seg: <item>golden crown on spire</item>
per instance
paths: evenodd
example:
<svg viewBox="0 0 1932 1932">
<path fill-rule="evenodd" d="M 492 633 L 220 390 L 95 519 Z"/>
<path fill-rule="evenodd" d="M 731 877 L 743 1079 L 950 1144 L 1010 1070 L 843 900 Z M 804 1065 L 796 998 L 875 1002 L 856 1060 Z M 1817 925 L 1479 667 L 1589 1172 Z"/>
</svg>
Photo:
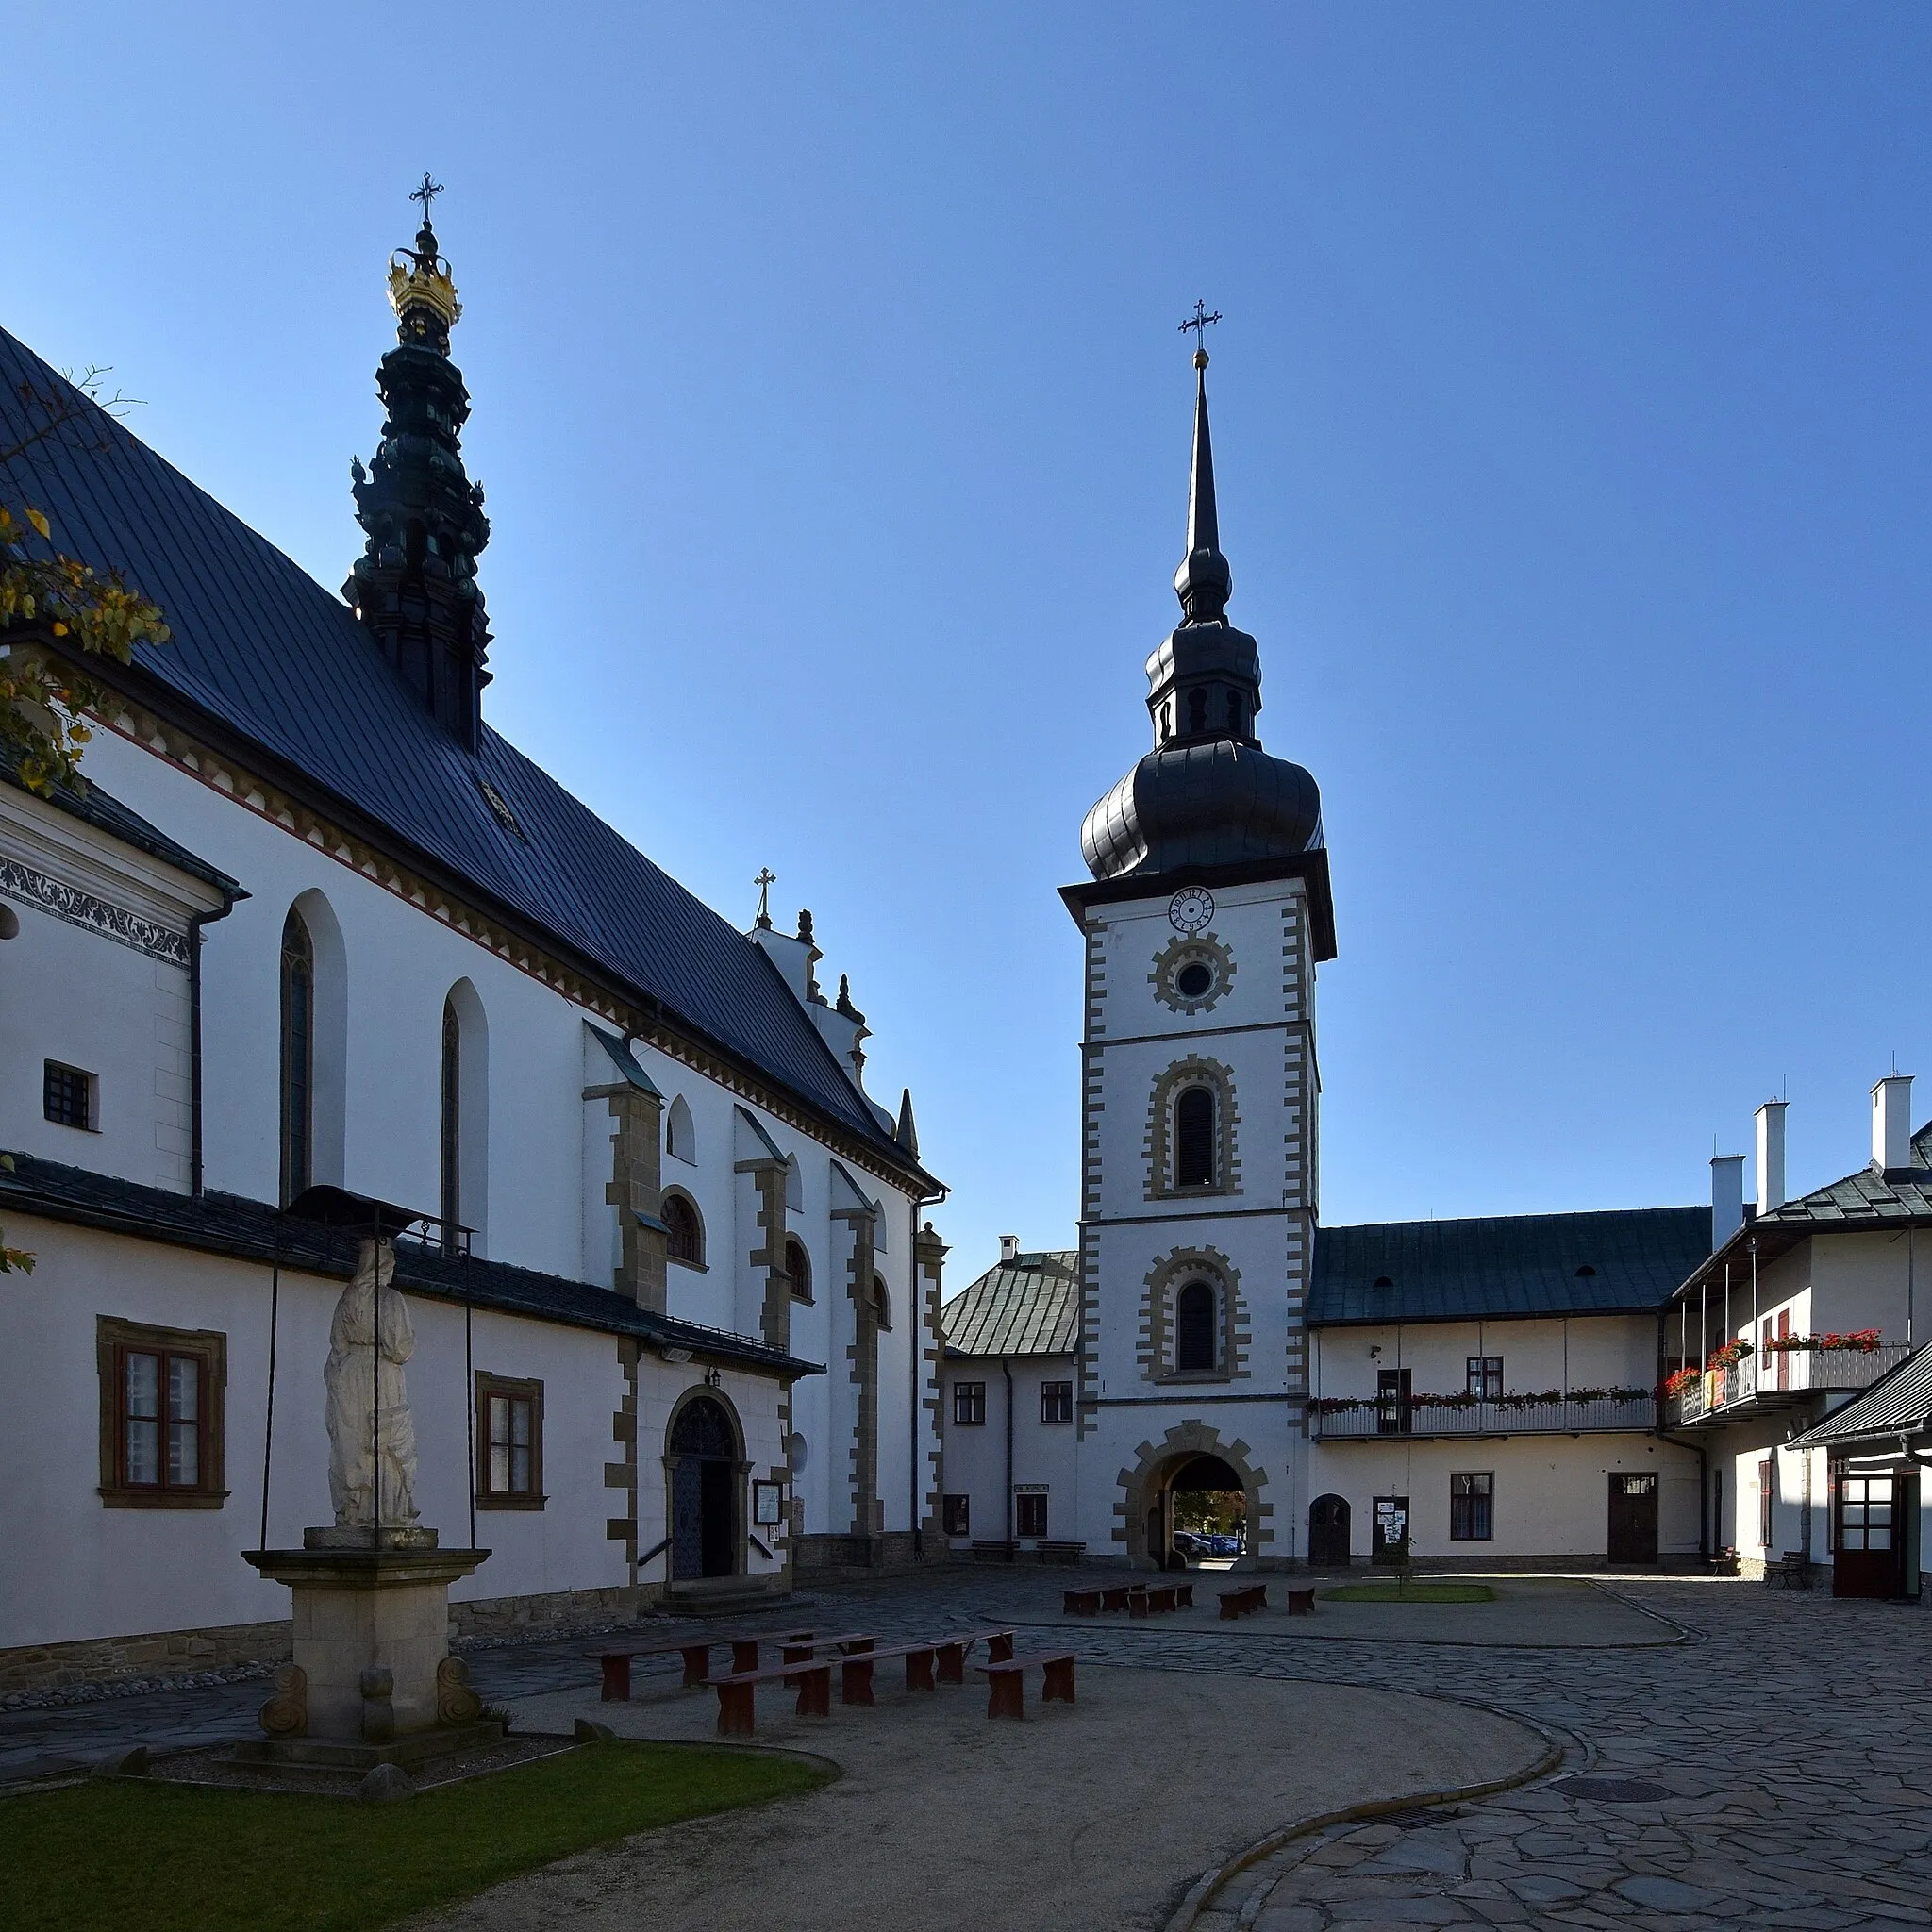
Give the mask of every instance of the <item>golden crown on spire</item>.
<svg viewBox="0 0 1932 1932">
<path fill-rule="evenodd" d="M 391 259 L 389 275 L 389 297 L 399 321 L 405 320 L 411 309 L 425 309 L 438 318 L 445 329 L 457 324 L 462 310 L 446 263 L 440 257 L 398 249 Z"/>
</svg>

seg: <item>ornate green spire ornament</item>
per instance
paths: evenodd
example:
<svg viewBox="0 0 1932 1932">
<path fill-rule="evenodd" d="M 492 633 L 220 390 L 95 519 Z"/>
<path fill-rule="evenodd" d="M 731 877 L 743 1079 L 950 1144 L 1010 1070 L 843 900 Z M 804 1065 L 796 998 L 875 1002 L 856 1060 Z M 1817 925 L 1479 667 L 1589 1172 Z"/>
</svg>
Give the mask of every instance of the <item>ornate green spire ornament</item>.
<svg viewBox="0 0 1932 1932">
<path fill-rule="evenodd" d="M 386 413 L 381 442 L 366 472 L 358 459 L 351 463 L 358 520 L 369 539 L 342 591 L 384 654 L 444 727 L 469 750 L 476 746 L 490 633 L 475 566 L 490 537 L 481 487 L 467 479 L 458 439 L 471 407 L 461 374 L 449 359 L 450 333 L 461 312 L 448 261 L 441 256 L 429 210 L 441 188 L 427 174 L 410 198 L 423 202 L 425 215 L 413 247 L 395 251 L 389 269 L 389 292 L 397 319 L 398 342 L 381 359 L 376 381 Z"/>
</svg>

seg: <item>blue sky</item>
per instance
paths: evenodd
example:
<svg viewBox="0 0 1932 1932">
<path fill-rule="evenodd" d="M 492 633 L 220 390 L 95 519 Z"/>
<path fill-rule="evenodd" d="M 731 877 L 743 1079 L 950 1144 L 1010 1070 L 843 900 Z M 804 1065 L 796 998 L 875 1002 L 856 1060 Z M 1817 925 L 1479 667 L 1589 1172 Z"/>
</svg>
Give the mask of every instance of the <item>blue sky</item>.
<svg viewBox="0 0 1932 1932">
<path fill-rule="evenodd" d="M 1842 1174 L 1867 1151 L 1866 1088 L 1892 1064 L 1929 1075 L 1925 837 L 1931 13 L 1922 6 L 1640 5 L 467 8 L 452 12 L 75 4 L 8 25 L 43 127 L 14 152 L 4 325 L 58 364 L 105 363 L 143 404 L 130 426 L 332 586 L 357 551 L 346 469 L 377 440 L 373 368 L 390 334 L 381 272 L 425 166 L 447 185 L 438 226 L 467 307 L 454 344 L 476 404 L 466 445 L 496 529 L 482 567 L 495 635 L 491 718 L 711 904 L 745 924 L 768 864 L 872 1019 L 877 1091 L 911 1082 L 961 1281 L 1008 1228 L 1032 1246 L 1071 1242 L 1074 1204 L 1079 947 L 1053 889 L 1078 875 L 1081 814 L 1146 745 L 1141 661 L 1174 620 L 1191 381 L 1177 324 L 1198 295 L 1222 310 L 1211 377 L 1233 618 L 1261 641 L 1267 747 L 1310 767 L 1324 789 L 1341 949 L 1320 986 L 1324 1220 L 1599 1208 L 1702 1199 L 1712 1141 L 1743 1149 L 1755 1102 L 1788 1091 L 1794 1187 Z"/>
</svg>

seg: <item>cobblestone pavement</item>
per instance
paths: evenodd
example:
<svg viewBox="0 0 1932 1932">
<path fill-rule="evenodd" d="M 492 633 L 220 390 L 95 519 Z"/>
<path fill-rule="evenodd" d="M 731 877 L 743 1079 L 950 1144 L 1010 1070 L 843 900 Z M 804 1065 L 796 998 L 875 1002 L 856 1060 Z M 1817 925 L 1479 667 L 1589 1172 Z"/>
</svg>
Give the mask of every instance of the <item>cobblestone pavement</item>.
<svg viewBox="0 0 1932 1932">
<path fill-rule="evenodd" d="M 1617 1593 L 1684 1628 L 1681 1645 L 1588 1649 L 1305 1641 L 1233 1625 L 1228 1632 L 1114 1624 L 1058 1627 L 1088 1660 L 1148 1668 L 1356 1683 L 1488 1705 L 1554 1730 L 1570 1747 L 1560 1772 L 1524 1790 L 1298 1837 L 1202 1901 L 1199 1932 L 1386 1932 L 1421 1926 L 1488 1924 L 1682 1932 L 1735 1921 L 1820 1932 L 1932 1924 L 1932 1613 L 1738 1582 L 1617 1578 Z M 126 1742 L 170 1747 L 246 1732 L 265 1687 L 251 1681 L 0 1717 L 0 1779 L 55 1757 L 85 1762 Z M 1064 1574 L 967 1570 L 817 1593 L 841 1620 L 890 1636 L 1056 1614 Z M 487 1700 L 509 1700 L 587 1682 L 581 1638 L 473 1653 L 472 1677 Z M 1663 1794 L 1615 1801 L 1565 1789 L 1575 1774 L 1651 1785 Z"/>
</svg>

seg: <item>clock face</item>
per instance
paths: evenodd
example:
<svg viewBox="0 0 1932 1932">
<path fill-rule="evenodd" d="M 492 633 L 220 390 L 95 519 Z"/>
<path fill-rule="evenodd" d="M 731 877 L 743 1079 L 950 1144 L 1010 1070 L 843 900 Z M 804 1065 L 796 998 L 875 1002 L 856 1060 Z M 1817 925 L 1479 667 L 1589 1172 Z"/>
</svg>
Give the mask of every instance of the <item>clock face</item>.
<svg viewBox="0 0 1932 1932">
<path fill-rule="evenodd" d="M 1197 887 L 1185 889 L 1174 894 L 1170 904 L 1169 914 L 1170 922 L 1179 932 L 1191 935 L 1204 930 L 1213 919 L 1215 905 L 1211 894 L 1205 889 Z"/>
</svg>

